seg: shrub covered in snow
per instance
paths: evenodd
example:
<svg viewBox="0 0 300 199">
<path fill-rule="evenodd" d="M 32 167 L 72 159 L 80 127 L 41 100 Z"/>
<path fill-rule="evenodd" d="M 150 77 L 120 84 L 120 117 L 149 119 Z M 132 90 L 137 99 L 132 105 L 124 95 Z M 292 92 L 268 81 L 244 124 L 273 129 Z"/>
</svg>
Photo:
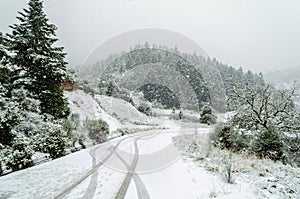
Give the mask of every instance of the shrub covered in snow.
<svg viewBox="0 0 300 199">
<path fill-rule="evenodd" d="M 70 146 L 75 147 L 76 142 L 78 142 L 81 146 L 82 148 L 86 148 L 85 144 L 83 143 L 86 139 L 86 137 L 82 128 L 80 124 L 80 115 L 78 114 L 72 114 L 72 115 L 67 118 L 67 119 L 63 121 L 63 127 L 67 134 L 67 135 L 69 142 L 71 142 Z"/>
<path fill-rule="evenodd" d="M 202 108 L 202 110 L 200 116 L 200 122 L 206 124 L 215 124 L 216 122 L 217 117 L 216 116 L 213 112 L 213 110 L 210 106 L 206 105 Z"/>
<path fill-rule="evenodd" d="M 7 146 L 2 149 L 1 152 L 1 158 L 3 162 L 3 166 L 4 165 L 13 171 L 17 171 L 18 170 L 27 168 L 33 165 L 33 163 L 32 156 L 34 152 L 30 144 L 30 139 L 24 136 L 18 136 L 14 138 L 13 143 L 11 147 Z"/>
<path fill-rule="evenodd" d="M 286 156 L 285 153 L 284 144 L 282 135 L 279 131 L 279 130 L 274 127 L 272 127 L 267 130 L 265 130 L 257 134 L 257 136 L 254 140 L 253 144 L 252 149 L 260 158 L 265 157 L 269 158 L 273 160 L 281 160 L 285 161 Z"/>
<path fill-rule="evenodd" d="M 46 127 L 42 133 L 33 137 L 34 144 L 35 146 L 35 150 L 38 151 L 45 153 L 49 153 L 51 158 L 55 159 L 64 155 L 65 155 L 65 150 L 67 146 L 67 134 L 64 130 L 62 124 L 48 123 Z"/>
<path fill-rule="evenodd" d="M 214 132 L 211 135 L 211 139 L 212 143 L 216 146 L 218 146 L 222 149 L 226 148 L 230 148 L 232 145 L 232 143 L 230 139 L 232 128 L 230 126 L 223 124 L 218 124 L 215 128 Z"/>
<path fill-rule="evenodd" d="M 139 105 L 137 109 L 139 109 L 137 110 L 145 114 L 145 115 L 149 115 L 147 116 L 151 115 L 151 108 L 148 104 L 144 103 L 143 103 Z"/>
<path fill-rule="evenodd" d="M 217 146 L 222 149 L 226 149 L 237 152 L 240 151 L 247 151 L 255 154 L 261 158 L 269 158 L 273 160 L 281 160 L 285 162 L 287 157 L 285 150 L 283 137 L 279 130 L 274 127 L 267 130 L 259 131 L 253 131 L 249 134 L 245 133 L 245 131 L 241 129 L 235 129 L 228 124 L 219 124 L 215 127 L 215 131 L 211 135 L 211 139 L 214 146 Z"/>
<path fill-rule="evenodd" d="M 241 130 L 234 130 L 233 127 L 227 124 L 219 124 L 215 127 L 215 131 L 211 134 L 211 139 L 214 145 L 218 146 L 222 149 L 230 149 L 234 151 L 241 151 L 247 149 L 248 149 L 250 143 L 250 139 L 248 135 L 247 135 Z"/>
<path fill-rule="evenodd" d="M 32 156 L 34 152 L 39 151 L 45 153 L 49 153 L 51 158 L 56 158 L 63 155 L 67 144 L 67 135 L 61 125 L 57 124 L 50 115 L 42 115 L 39 108 L 39 101 L 32 98 L 30 93 L 23 87 L 19 89 L 14 89 L 1 95 L 0 112 L 0 134 L 1 132 L 0 141 L 2 145 L 1 154 L 1 165 L 13 171 L 26 168 L 33 165 Z M 6 98 L 6 95 L 10 95 L 10 99 Z"/>
<path fill-rule="evenodd" d="M 86 120 L 84 123 L 84 127 L 87 129 L 89 137 L 97 143 L 101 143 L 105 141 L 106 141 L 108 133 L 109 133 L 109 128 L 108 124 L 104 121 L 100 120 Z"/>
</svg>

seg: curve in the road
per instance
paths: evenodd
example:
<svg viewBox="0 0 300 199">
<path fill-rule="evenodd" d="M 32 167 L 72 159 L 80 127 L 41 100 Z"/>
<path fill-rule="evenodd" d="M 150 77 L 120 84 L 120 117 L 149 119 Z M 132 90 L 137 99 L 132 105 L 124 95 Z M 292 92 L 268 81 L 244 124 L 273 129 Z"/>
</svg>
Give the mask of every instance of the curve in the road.
<svg viewBox="0 0 300 199">
<path fill-rule="evenodd" d="M 110 148 L 110 151 L 108 155 L 100 162 L 94 166 L 93 166 L 91 170 L 84 175 L 76 181 L 62 190 L 52 198 L 56 199 L 61 199 L 67 195 L 77 186 L 81 183 L 91 175 L 95 173 L 108 159 L 112 156 L 121 143 L 125 140 L 130 138 L 131 137 L 126 137 L 118 142 L 116 146 Z M 102 146 L 100 146 L 95 149 L 96 150 Z M 94 158 L 96 157 L 91 157 Z"/>
<path fill-rule="evenodd" d="M 124 198 L 130 183 L 131 179 L 133 179 L 136 186 L 138 197 L 140 199 L 150 199 L 150 197 L 145 185 L 139 175 L 135 173 L 134 172 L 136 166 L 138 161 L 138 153 L 139 153 L 137 144 L 137 140 L 139 139 L 143 139 L 146 137 L 152 137 L 156 136 L 157 133 L 153 135 L 145 135 L 137 139 L 136 137 L 135 142 L 135 156 L 131 166 L 121 157 L 117 151 L 116 149 L 114 152 L 115 154 L 121 161 L 126 167 L 128 171 L 132 172 L 132 175 L 126 175 L 125 179 L 122 184 L 117 196 L 116 197 Z M 83 198 L 88 199 L 93 199 L 96 191 L 97 184 L 97 180 L 98 176 L 97 173 L 94 173 L 91 179 L 87 189 L 83 197 Z M 92 152 L 95 157 L 95 150 L 94 150 L 90 152 Z M 93 165 L 95 164 L 93 161 Z"/>
<path fill-rule="evenodd" d="M 105 157 L 102 161 L 96 164 L 95 153 L 101 146 L 98 147 L 91 151 L 90 154 L 92 157 L 93 164 L 92 169 L 80 178 L 68 186 L 58 192 L 53 198 L 56 199 L 60 199 L 66 196 L 77 186 L 90 176 L 92 175 L 91 180 L 85 193 L 83 198 L 93 198 L 95 194 L 97 183 L 97 177 L 98 179 L 97 171 L 116 151 L 120 144 L 124 141 L 132 137 L 131 136 L 121 139 L 115 146 L 110 148 L 110 151 Z M 118 153 L 117 155 L 121 161 L 126 163 L 125 165 L 129 171 L 126 176 L 115 198 L 124 198 L 129 186 L 131 179 L 133 178 L 136 184 L 139 199 L 140 198 L 146 199 L 150 198 L 144 184 L 139 176 L 134 172 L 138 162 L 139 156 L 139 152 L 137 144 L 138 139 L 145 139 L 145 137 L 154 137 L 160 133 L 156 133 L 151 135 L 145 135 L 135 139 L 134 145 L 135 147 L 135 155 L 132 163 L 130 167 Z"/>
</svg>

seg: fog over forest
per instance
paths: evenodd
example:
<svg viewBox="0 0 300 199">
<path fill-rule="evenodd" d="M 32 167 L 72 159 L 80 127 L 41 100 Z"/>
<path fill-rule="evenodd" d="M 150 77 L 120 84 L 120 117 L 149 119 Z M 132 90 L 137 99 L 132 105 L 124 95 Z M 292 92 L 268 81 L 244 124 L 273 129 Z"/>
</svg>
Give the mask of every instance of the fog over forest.
<svg viewBox="0 0 300 199">
<path fill-rule="evenodd" d="M 300 2 L 296 0 L 268 0 L 264 1 L 256 0 L 249 1 L 235 0 L 226 1 L 212 0 L 171 0 L 154 0 L 150 1 L 144 0 L 91 0 L 87 1 L 81 0 L 52 0 L 45 2 L 45 10 L 51 22 L 58 26 L 59 45 L 65 46 L 65 50 L 68 54 L 67 59 L 71 65 L 78 65 L 82 64 L 91 51 L 99 45 L 114 36 L 124 32 L 142 28 L 160 28 L 175 31 L 188 37 L 200 45 L 208 55 L 237 68 L 241 66 L 246 69 L 250 69 L 257 72 L 265 72 L 294 67 L 300 65 L 300 11 Z M 27 0 L 1 0 L 0 5 L 0 31 L 9 32 L 9 25 L 16 22 L 15 17 L 18 11 L 26 6 Z"/>
</svg>

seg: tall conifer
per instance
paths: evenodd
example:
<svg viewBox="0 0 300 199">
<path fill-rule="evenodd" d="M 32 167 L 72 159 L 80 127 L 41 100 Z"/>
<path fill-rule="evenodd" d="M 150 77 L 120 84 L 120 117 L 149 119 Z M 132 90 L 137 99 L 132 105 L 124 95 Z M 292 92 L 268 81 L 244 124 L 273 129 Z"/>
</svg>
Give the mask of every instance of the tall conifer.
<svg viewBox="0 0 300 199">
<path fill-rule="evenodd" d="M 26 85 L 26 89 L 33 93 L 36 99 L 40 100 L 42 113 L 46 113 L 52 115 L 57 119 L 66 117 L 69 113 L 67 102 L 60 87 L 64 80 L 66 73 L 66 69 L 65 54 L 62 47 L 57 47 L 54 45 L 57 40 L 55 32 L 57 29 L 55 25 L 51 24 L 43 10 L 43 2 L 40 0 L 29 0 L 29 9 L 24 9 L 23 12 L 19 12 L 19 16 L 17 18 L 21 23 L 10 26 L 12 33 L 7 35 L 4 42 L 7 47 L 8 55 L 8 62 L 12 65 L 19 67 L 20 71 L 25 71 L 22 76 L 31 80 L 30 85 Z"/>
</svg>

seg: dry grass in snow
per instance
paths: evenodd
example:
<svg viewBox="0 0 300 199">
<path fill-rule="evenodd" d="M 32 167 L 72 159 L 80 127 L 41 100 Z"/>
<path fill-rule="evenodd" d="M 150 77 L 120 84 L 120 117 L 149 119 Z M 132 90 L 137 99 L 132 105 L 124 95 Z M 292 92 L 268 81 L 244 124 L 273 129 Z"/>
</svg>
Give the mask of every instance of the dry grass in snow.
<svg viewBox="0 0 300 199">
<path fill-rule="evenodd" d="M 253 155 L 244 153 L 233 153 L 227 150 L 221 150 L 210 145 L 209 134 L 202 134 L 196 133 L 191 135 L 184 135 L 173 138 L 175 144 L 185 157 L 191 169 L 190 170 L 193 176 L 200 176 L 195 178 L 195 182 L 198 182 L 200 193 L 201 198 L 270 198 L 274 199 L 291 198 L 296 199 L 300 198 L 300 168 L 291 167 L 290 165 L 285 165 L 280 162 L 274 162 L 268 159 L 260 159 Z M 206 182 L 211 185 L 204 190 L 200 191 L 201 187 Z M 231 184 L 228 183 L 228 174 L 231 178 L 230 180 Z"/>
</svg>

